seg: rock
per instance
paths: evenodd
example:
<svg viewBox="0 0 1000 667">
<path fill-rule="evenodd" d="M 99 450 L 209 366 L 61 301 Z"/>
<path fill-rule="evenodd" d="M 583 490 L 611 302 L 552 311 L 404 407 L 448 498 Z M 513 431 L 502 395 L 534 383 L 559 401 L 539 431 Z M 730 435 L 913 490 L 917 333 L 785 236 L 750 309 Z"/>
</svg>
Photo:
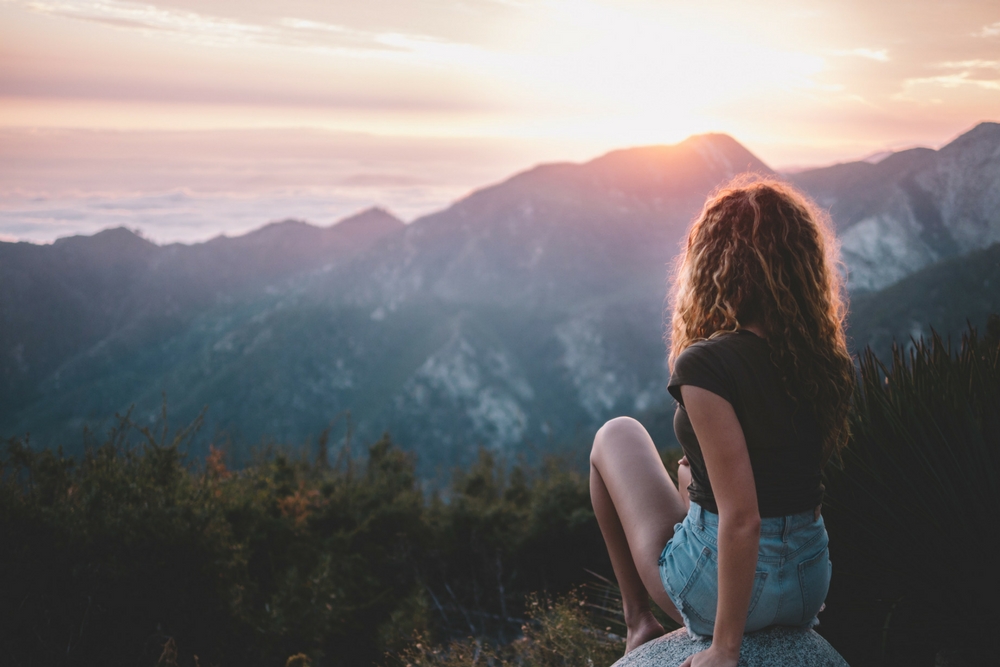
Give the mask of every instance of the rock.
<svg viewBox="0 0 1000 667">
<path fill-rule="evenodd" d="M 847 663 L 831 645 L 815 631 L 774 626 L 744 636 L 738 667 L 848 667 Z M 644 644 L 614 663 L 613 667 L 678 667 L 688 657 L 711 646 L 711 639 L 692 640 L 683 628 Z"/>
</svg>

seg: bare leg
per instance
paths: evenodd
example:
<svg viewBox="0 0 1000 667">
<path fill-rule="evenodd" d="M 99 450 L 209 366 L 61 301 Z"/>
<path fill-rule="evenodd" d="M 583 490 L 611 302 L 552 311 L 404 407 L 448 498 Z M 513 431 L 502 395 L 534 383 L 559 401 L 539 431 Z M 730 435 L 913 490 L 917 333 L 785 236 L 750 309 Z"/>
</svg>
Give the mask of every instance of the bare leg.
<svg viewBox="0 0 1000 667">
<path fill-rule="evenodd" d="M 623 609 L 628 630 L 626 652 L 663 633 L 663 627 L 653 618 L 649 605 L 649 596 L 667 614 L 679 622 L 682 618 L 663 588 L 659 573 L 658 560 L 663 547 L 673 534 L 673 526 L 682 520 L 686 512 L 684 501 L 664 469 L 650 436 L 636 420 L 622 417 L 609 421 L 596 434 L 591 456 L 591 499 L 622 594 Z"/>
<path fill-rule="evenodd" d="M 627 630 L 626 653 L 640 645 L 664 633 L 663 628 L 652 614 L 649 604 L 648 593 L 636 569 L 626 536 L 607 489 L 596 467 L 591 463 L 590 489 L 593 507 L 610 555 L 615 575 L 621 592 L 623 608 Z"/>
</svg>

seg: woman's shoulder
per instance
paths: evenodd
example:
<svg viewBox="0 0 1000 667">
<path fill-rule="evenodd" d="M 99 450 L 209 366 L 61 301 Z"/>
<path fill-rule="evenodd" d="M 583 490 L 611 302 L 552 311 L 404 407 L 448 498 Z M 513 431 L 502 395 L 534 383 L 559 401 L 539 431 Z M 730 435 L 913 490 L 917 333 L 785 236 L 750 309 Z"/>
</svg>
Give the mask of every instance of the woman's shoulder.
<svg viewBox="0 0 1000 667">
<path fill-rule="evenodd" d="M 697 341 L 685 348 L 675 359 L 667 389 L 682 405 L 680 387 L 684 385 L 693 385 L 713 392 L 731 402 L 734 391 L 733 377 L 729 367 L 731 366 L 729 350 L 738 334 L 728 332 Z"/>
<path fill-rule="evenodd" d="M 729 351 L 744 350 L 753 350 L 768 351 L 769 347 L 766 340 L 747 330 L 742 330 L 720 332 L 706 339 L 701 339 L 692 343 L 678 355 L 678 359 L 684 355 L 714 358 L 724 357 Z"/>
<path fill-rule="evenodd" d="M 740 330 L 735 332 L 723 332 L 709 338 L 694 342 L 680 353 L 674 362 L 668 388 L 675 397 L 679 392 L 678 386 L 689 384 L 708 389 L 730 400 L 737 394 L 739 385 L 745 383 L 747 376 L 770 364 L 770 350 L 767 341 L 748 331 Z"/>
</svg>

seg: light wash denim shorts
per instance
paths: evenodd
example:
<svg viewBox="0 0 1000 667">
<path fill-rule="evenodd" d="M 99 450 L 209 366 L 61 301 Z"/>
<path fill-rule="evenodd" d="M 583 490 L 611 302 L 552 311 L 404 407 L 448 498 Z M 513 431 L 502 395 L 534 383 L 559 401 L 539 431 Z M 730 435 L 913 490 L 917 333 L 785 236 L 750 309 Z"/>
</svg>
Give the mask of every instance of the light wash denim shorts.
<svg viewBox="0 0 1000 667">
<path fill-rule="evenodd" d="M 816 616 L 823 606 L 828 591 L 831 574 L 827 535 L 822 516 L 815 520 L 813 510 L 799 514 L 762 519 L 759 551 L 745 632 L 751 632 L 772 625 L 811 627 L 818 623 Z M 683 522 L 675 525 L 674 535 L 664 548 L 659 560 L 660 577 L 666 592 L 679 610 L 692 638 L 713 635 L 718 595 L 718 516 L 693 502 Z"/>
</svg>

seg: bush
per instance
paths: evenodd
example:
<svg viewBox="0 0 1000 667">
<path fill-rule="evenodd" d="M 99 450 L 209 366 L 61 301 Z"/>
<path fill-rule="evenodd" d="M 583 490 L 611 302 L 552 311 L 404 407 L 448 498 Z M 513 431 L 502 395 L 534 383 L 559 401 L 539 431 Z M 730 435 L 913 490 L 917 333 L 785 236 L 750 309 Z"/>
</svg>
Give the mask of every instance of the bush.
<svg viewBox="0 0 1000 667">
<path fill-rule="evenodd" d="M 973 664 L 986 664 L 985 656 L 996 657 L 1000 576 L 994 550 L 1000 539 L 1000 320 L 995 315 L 983 340 L 970 327 L 956 352 L 936 334 L 905 348 L 894 346 L 891 364 L 884 365 L 868 350 L 861 360 L 859 385 L 851 418 L 852 438 L 838 465 L 829 470 L 825 514 L 830 532 L 834 579 L 822 630 L 853 665 L 869 664 L 932 665 L 939 651 L 962 654 Z"/>
<path fill-rule="evenodd" d="M 478 638 L 455 640 L 443 645 L 433 645 L 420 636 L 406 649 L 395 655 L 388 656 L 388 662 L 399 667 L 468 667 L 481 664 L 487 667 L 593 667 L 610 665 L 624 653 L 625 638 L 610 632 L 608 627 L 601 627 L 596 616 L 588 612 L 585 597 L 578 591 L 573 591 L 555 600 L 530 595 L 526 604 L 528 618 L 522 627 L 522 636 L 511 644 L 497 646 Z"/>
<path fill-rule="evenodd" d="M 525 594 L 536 591 L 564 592 L 589 578 L 586 569 L 610 573 L 610 563 L 591 507 L 588 478 L 550 459 L 535 472 L 518 465 L 505 470 L 484 450 L 470 470 L 455 470 L 448 503 L 432 500 L 429 513 L 436 545 L 431 548 L 429 566 L 423 573 L 428 595 L 433 601 L 437 625 L 446 635 L 458 638 L 470 633 L 507 642 L 520 632 Z"/>
<path fill-rule="evenodd" d="M 343 455 L 331 466 L 323 438 L 317 458 L 272 447 L 241 471 L 227 469 L 224 452 L 213 448 L 204 462 L 186 460 L 184 452 L 197 423 L 177 433 L 136 428 L 126 415 L 101 444 L 91 443 L 80 461 L 63 456 L 61 451 L 36 451 L 23 439 L 8 440 L 0 462 L 0 654 L 10 664 L 269 665 L 370 665 L 388 654 L 409 665 L 563 666 L 609 664 L 622 652 L 620 617 L 605 585 L 590 605 L 576 586 L 611 568 L 591 507 L 586 476 L 553 459 L 536 468 L 501 465 L 485 450 L 469 469 L 456 470 L 448 489 L 426 493 L 415 475 L 414 460 L 384 436 L 360 460 Z M 826 517 L 830 531 L 834 578 L 821 630 L 855 667 L 868 664 L 934 665 L 935 656 L 958 655 L 975 665 L 996 654 L 1000 576 L 991 553 L 1000 536 L 1000 321 L 993 318 L 985 339 L 970 330 L 956 352 L 937 336 L 896 350 L 888 367 L 866 352 L 851 420 L 853 438 L 827 477 Z M 526 598 L 533 590 L 556 596 Z"/>
<path fill-rule="evenodd" d="M 170 639 L 178 664 L 278 664 L 300 650 L 329 664 L 356 664 L 377 658 L 379 630 L 411 595 L 417 583 L 410 556 L 425 545 L 423 497 L 414 477 L 412 460 L 384 439 L 371 447 L 363 468 L 352 464 L 340 470 L 324 469 L 279 452 L 240 472 L 227 471 L 221 453 L 214 450 L 201 471 L 183 462 L 187 430 L 168 440 L 145 429 L 138 445 L 128 439 L 134 431 L 126 416 L 104 444 L 88 450 L 80 464 L 53 451 L 34 452 L 24 440 L 10 440 L 0 464 L 0 575 L 4 594 L 0 609 L 0 650 L 19 664 L 155 664 Z"/>
<path fill-rule="evenodd" d="M 525 621 L 524 599 L 528 591 L 546 589 L 558 594 L 589 577 L 584 568 L 607 572 L 610 568 L 590 505 L 586 477 L 550 462 L 537 469 L 499 466 L 485 451 L 471 469 L 456 472 L 445 503 L 437 493 L 425 494 L 414 473 L 414 459 L 383 437 L 359 460 L 344 455 L 331 467 L 322 446 L 317 460 L 276 446 L 258 454 L 255 463 L 237 472 L 226 468 L 224 452 L 212 448 L 205 462 L 187 462 L 184 453 L 195 425 L 176 434 L 136 428 L 126 415 L 103 443 L 91 445 L 80 462 L 63 456 L 61 451 L 35 451 L 25 439 L 10 439 L 0 459 L 0 651 L 12 664 L 273 665 L 300 654 L 315 665 L 370 665 L 388 650 L 401 648 L 416 629 L 438 642 L 474 634 L 502 644 L 516 637 Z"/>
</svg>

